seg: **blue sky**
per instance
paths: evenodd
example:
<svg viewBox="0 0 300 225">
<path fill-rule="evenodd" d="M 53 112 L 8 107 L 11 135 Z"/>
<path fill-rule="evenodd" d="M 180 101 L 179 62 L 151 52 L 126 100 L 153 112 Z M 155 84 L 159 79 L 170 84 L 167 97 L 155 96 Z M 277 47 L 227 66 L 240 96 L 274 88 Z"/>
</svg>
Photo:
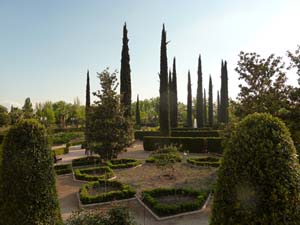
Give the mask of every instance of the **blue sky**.
<svg viewBox="0 0 300 225">
<path fill-rule="evenodd" d="M 239 91 L 237 75 L 234 71 L 237 61 L 237 56 L 240 51 L 255 51 L 266 57 L 272 53 L 285 56 L 286 50 L 294 50 L 300 42 L 299 15 L 300 0 L 254 0 L 250 1 L 238 0 L 223 1 L 219 0 L 188 0 L 184 1 L 174 0 L 157 0 L 147 1 L 129 0 L 125 1 L 117 0 L 106 1 L 102 0 L 53 0 L 49 1 L 37 0 L 0 0 L 0 104 L 7 106 L 14 105 L 22 105 L 26 97 L 30 97 L 33 103 L 49 100 L 53 101 L 64 100 L 70 102 L 78 96 L 83 104 L 85 100 L 85 90 L 86 70 L 90 70 L 92 92 L 100 88 L 96 73 L 108 67 L 119 70 L 122 42 L 122 25 L 127 21 L 131 62 L 133 101 L 138 93 L 141 99 L 158 96 L 159 92 L 159 81 L 158 77 L 159 67 L 160 43 L 162 24 L 166 23 L 167 39 L 171 41 L 168 45 L 169 66 L 171 66 L 172 58 L 176 55 L 177 63 L 179 101 L 186 102 L 187 71 L 191 70 L 193 96 L 195 96 L 197 79 L 197 58 L 201 52 L 204 77 L 204 87 L 208 86 L 208 75 L 212 75 L 215 96 L 220 84 L 220 67 L 221 59 L 226 59 L 228 63 L 229 81 L 229 95 L 234 99 Z M 289 83 L 294 84 L 297 77 L 294 73 L 289 73 Z"/>
</svg>

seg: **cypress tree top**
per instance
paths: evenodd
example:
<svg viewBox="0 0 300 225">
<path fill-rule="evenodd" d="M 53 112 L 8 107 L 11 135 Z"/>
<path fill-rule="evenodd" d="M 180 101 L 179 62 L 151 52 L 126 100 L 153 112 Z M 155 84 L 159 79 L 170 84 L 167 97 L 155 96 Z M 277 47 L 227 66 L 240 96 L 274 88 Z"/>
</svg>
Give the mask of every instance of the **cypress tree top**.
<svg viewBox="0 0 300 225">
<path fill-rule="evenodd" d="M 213 89 L 211 75 L 209 78 L 209 107 L 208 105 L 209 109 L 208 107 L 209 126 L 212 127 L 213 125 Z"/>
<path fill-rule="evenodd" d="M 197 127 L 200 128 L 204 126 L 204 117 L 203 112 L 204 114 L 203 105 L 203 93 L 202 76 L 202 70 L 201 55 L 199 55 L 198 62 L 198 77 L 197 94 L 197 104 L 196 108 L 197 122 Z"/>
<path fill-rule="evenodd" d="M 86 108 L 90 107 L 90 81 L 89 74 L 89 70 L 87 70 L 87 74 L 86 89 Z"/>
<path fill-rule="evenodd" d="M 187 126 L 189 127 L 193 127 L 192 116 L 192 95 L 191 84 L 190 71 L 188 71 L 188 83 L 187 90 L 188 88 L 187 104 Z"/>
<path fill-rule="evenodd" d="M 178 123 L 178 118 L 177 120 L 178 114 L 178 105 L 177 100 L 178 102 L 177 91 L 177 81 L 176 64 L 176 60 L 174 56 L 173 62 L 173 66 L 172 83 L 172 92 L 173 90 L 172 97 L 172 111 L 171 118 L 172 116 L 171 123 L 171 127 L 177 127 Z"/>
</svg>

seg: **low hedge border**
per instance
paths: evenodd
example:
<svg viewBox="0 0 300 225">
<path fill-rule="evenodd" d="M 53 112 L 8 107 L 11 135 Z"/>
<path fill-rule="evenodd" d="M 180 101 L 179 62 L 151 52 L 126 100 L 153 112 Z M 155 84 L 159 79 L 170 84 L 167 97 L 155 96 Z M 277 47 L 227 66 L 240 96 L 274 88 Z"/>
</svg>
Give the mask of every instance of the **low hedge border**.
<svg viewBox="0 0 300 225">
<path fill-rule="evenodd" d="M 55 155 L 61 155 L 69 153 L 69 148 L 67 147 L 61 147 L 63 148 L 52 149 L 52 152 L 53 156 L 55 152 Z"/>
<path fill-rule="evenodd" d="M 173 188 L 158 188 L 151 190 L 147 191 L 143 191 L 142 194 L 143 202 L 156 214 L 160 217 L 173 215 L 186 212 L 194 211 L 200 209 L 205 204 L 207 197 L 208 199 L 209 193 L 206 191 L 200 191 L 188 189 L 181 188 L 177 189 Z M 195 199 L 193 202 L 183 203 L 167 204 L 161 203 L 155 198 L 159 197 L 171 195 L 176 195 L 176 194 L 195 197 Z"/>
<path fill-rule="evenodd" d="M 85 157 L 79 158 L 72 160 L 72 165 L 73 167 L 84 166 L 96 166 L 101 164 L 101 158 L 98 156 L 89 156 Z"/>
<path fill-rule="evenodd" d="M 223 150 L 223 148 L 222 144 L 223 138 L 217 137 L 205 137 L 207 138 L 201 137 L 170 137 L 156 136 L 152 137 L 150 136 L 146 136 L 148 137 L 144 137 L 143 146 L 145 151 L 152 151 L 164 146 L 173 145 L 177 146 L 181 146 L 182 151 L 188 151 L 191 153 L 205 153 L 209 152 L 222 154 Z"/>
<path fill-rule="evenodd" d="M 80 200 L 82 204 L 90 204 L 106 202 L 110 201 L 126 199 L 134 197 L 136 192 L 131 188 L 129 186 L 118 181 L 99 180 L 95 182 L 90 182 L 84 185 L 80 188 L 79 194 Z M 103 186 L 105 185 L 119 188 L 120 190 L 111 191 L 106 193 L 100 193 L 97 195 L 89 195 L 88 190 L 89 188 L 93 188 L 101 185 Z"/>
<path fill-rule="evenodd" d="M 129 168 L 137 166 L 141 164 L 141 161 L 134 159 L 128 158 L 126 159 L 115 159 L 108 161 L 107 160 L 107 164 L 110 168 L 114 169 L 118 169 Z"/>
<path fill-rule="evenodd" d="M 151 156 L 144 161 L 147 163 L 155 163 L 156 162 L 156 158 L 152 156 Z M 174 158 L 175 162 L 182 162 L 182 159 L 180 158 L 176 158 L 178 157 Z"/>
<path fill-rule="evenodd" d="M 219 167 L 221 163 L 221 159 L 219 158 L 213 157 L 207 156 L 209 157 L 205 157 L 189 158 L 188 157 L 187 162 L 191 164 L 199 166 L 212 167 Z"/>
<path fill-rule="evenodd" d="M 68 174 L 72 173 L 72 168 L 71 164 L 63 164 L 61 165 L 56 165 L 54 166 L 55 172 L 58 175 Z"/>
<path fill-rule="evenodd" d="M 108 166 L 105 166 L 101 167 L 87 168 L 79 169 L 75 169 L 74 171 L 74 175 L 77 180 L 92 181 L 96 181 L 100 179 L 108 179 L 114 177 L 114 173 L 111 168 L 107 167 Z M 105 172 L 105 174 L 101 175 L 94 175 L 86 173 L 87 172 L 91 172 L 94 171 Z"/>
</svg>

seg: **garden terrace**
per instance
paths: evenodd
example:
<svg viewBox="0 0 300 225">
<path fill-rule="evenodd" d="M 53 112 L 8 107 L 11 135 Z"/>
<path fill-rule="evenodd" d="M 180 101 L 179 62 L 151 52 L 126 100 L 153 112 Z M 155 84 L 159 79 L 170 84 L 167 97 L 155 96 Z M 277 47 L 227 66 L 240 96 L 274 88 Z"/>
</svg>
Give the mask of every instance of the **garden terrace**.
<svg viewBox="0 0 300 225">
<path fill-rule="evenodd" d="M 141 164 L 141 161 L 134 159 L 126 158 L 128 159 L 125 158 L 121 159 L 115 159 L 108 161 L 107 160 L 107 164 L 110 168 L 115 169 L 129 168 L 137 166 Z"/>
<path fill-rule="evenodd" d="M 90 204 L 106 202 L 110 201 L 126 199 L 134 197 L 135 193 L 135 191 L 127 185 L 117 181 L 99 180 L 95 182 L 90 182 L 82 186 L 79 192 L 80 200 L 82 204 Z"/>
<path fill-rule="evenodd" d="M 142 199 L 145 204 L 156 214 L 161 217 L 173 215 L 186 212 L 194 211 L 202 208 L 206 201 L 208 197 L 209 193 L 208 191 L 197 191 L 197 190 L 178 188 L 180 189 L 172 188 L 159 188 L 151 190 L 142 192 Z"/>
<path fill-rule="evenodd" d="M 95 181 L 101 179 L 108 179 L 114 177 L 114 173 L 111 168 L 110 168 L 106 166 L 102 167 L 86 168 L 79 169 L 75 169 L 74 171 L 74 175 L 77 180 L 91 181 Z"/>
</svg>

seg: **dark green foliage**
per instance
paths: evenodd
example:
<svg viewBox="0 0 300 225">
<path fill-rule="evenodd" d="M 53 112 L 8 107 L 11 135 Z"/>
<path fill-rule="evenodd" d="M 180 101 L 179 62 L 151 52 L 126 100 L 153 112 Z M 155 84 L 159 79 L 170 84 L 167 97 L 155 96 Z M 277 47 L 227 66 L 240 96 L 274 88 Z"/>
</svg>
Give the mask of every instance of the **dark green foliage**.
<svg viewBox="0 0 300 225">
<path fill-rule="evenodd" d="M 60 175 L 72 173 L 72 168 L 71 164 L 63 164 L 61 165 L 56 165 L 54 166 L 55 172 L 58 175 Z"/>
<path fill-rule="evenodd" d="M 79 192 L 80 198 L 82 204 L 89 204 L 98 203 L 117 200 L 126 199 L 134 197 L 135 193 L 135 191 L 127 185 L 123 184 L 118 181 L 100 180 L 99 180 L 95 182 L 89 182 L 89 183 L 82 186 Z M 90 195 L 88 191 L 90 189 L 96 188 L 99 187 L 105 187 L 105 186 L 109 187 L 113 187 L 118 189 L 120 190 L 116 190 L 107 192 L 103 192 L 96 195 Z"/>
<path fill-rule="evenodd" d="M 300 182 L 299 166 L 294 145 L 289 132 L 284 123 L 268 114 L 262 114 L 256 113 L 246 117 L 239 123 L 228 141 L 221 166 L 219 170 L 217 185 L 214 195 L 214 199 L 212 212 L 211 225 L 217 225 L 221 224 L 225 225 L 240 224 L 254 225 L 261 224 L 294 225 L 299 224 L 300 196 L 299 184 Z"/>
<path fill-rule="evenodd" d="M 217 121 L 220 125 L 221 121 L 221 117 L 220 106 L 220 102 L 219 91 L 217 91 Z"/>
<path fill-rule="evenodd" d="M 29 97 L 25 99 L 25 102 L 22 108 L 23 113 L 23 117 L 24 119 L 28 119 L 33 118 L 33 110 L 31 101 Z"/>
<path fill-rule="evenodd" d="M 134 159 L 126 158 L 122 158 L 124 159 L 115 159 L 108 161 L 107 160 L 107 164 L 110 168 L 114 169 L 118 169 L 127 168 L 135 167 L 141 164 L 141 161 Z"/>
<path fill-rule="evenodd" d="M 207 104 L 206 95 L 206 91 L 204 87 L 204 93 L 203 106 L 204 114 L 203 112 L 204 122 L 204 126 L 207 126 L 208 124 L 207 117 L 208 119 L 207 112 Z"/>
<path fill-rule="evenodd" d="M 69 219 L 67 220 L 66 225 L 135 225 L 135 224 L 127 208 L 123 207 L 116 207 L 111 209 L 110 209 L 107 214 L 101 213 L 97 210 L 93 211 L 87 210 L 89 211 L 81 211 L 73 213 Z"/>
<path fill-rule="evenodd" d="M 167 54 L 167 50 L 166 33 L 164 25 L 163 26 L 161 41 L 161 45 L 160 66 L 160 71 L 159 75 L 160 79 L 160 96 L 159 101 L 160 99 L 159 108 L 159 120 L 161 135 L 166 136 L 170 136 L 170 120 L 169 105 L 168 84 L 168 69 Z"/>
<path fill-rule="evenodd" d="M 90 139 L 91 134 L 90 133 L 90 122 L 91 122 L 89 117 L 90 111 L 90 84 L 89 71 L 87 71 L 86 91 L 86 97 L 85 114 L 86 118 L 85 119 L 85 136 L 86 144 L 85 148 L 88 149 L 89 149 Z"/>
<path fill-rule="evenodd" d="M 209 156 L 207 157 L 190 158 L 187 159 L 187 162 L 192 164 L 194 165 L 208 167 L 219 167 L 221 163 L 221 162 L 220 158 L 218 158 Z"/>
<path fill-rule="evenodd" d="M 101 164 L 101 158 L 97 156 L 87 156 L 89 157 L 85 157 L 74 159 L 72 161 L 72 165 L 73 167 L 80 166 L 88 166 L 86 165 L 96 166 Z"/>
<path fill-rule="evenodd" d="M 6 107 L 5 107 L 1 105 L 0 106 L 0 127 L 5 126 L 7 126 L 9 124 L 10 120 L 8 112 Z"/>
<path fill-rule="evenodd" d="M 123 38 L 122 55 L 121 60 L 120 81 L 120 85 L 121 103 L 124 108 L 124 117 L 127 118 L 131 118 L 131 76 L 130 61 L 128 43 L 129 41 L 127 36 L 128 30 L 127 32 L 126 22 L 123 27 Z"/>
<path fill-rule="evenodd" d="M 201 128 L 204 127 L 204 118 L 203 101 L 203 92 L 202 75 L 202 70 L 201 55 L 199 55 L 198 62 L 198 75 L 197 92 L 196 114 L 197 122 L 197 128 Z"/>
<path fill-rule="evenodd" d="M 206 200 L 208 196 L 208 192 L 206 191 L 193 190 L 189 189 L 179 188 L 178 189 L 174 188 L 159 188 L 151 190 L 142 192 L 143 200 L 144 203 L 159 216 L 163 217 L 164 216 L 168 216 L 176 214 L 181 213 L 192 211 L 199 209 L 204 205 Z M 195 198 L 192 201 L 183 203 L 179 202 L 171 204 L 161 203 L 159 200 L 160 197 L 164 197 L 167 196 L 187 196 Z"/>
<path fill-rule="evenodd" d="M 117 83 L 116 72 L 110 73 L 107 69 L 97 75 L 100 79 L 101 91 L 99 90 L 93 94 L 98 98 L 94 103 L 96 104 L 92 107 L 91 106 L 90 118 L 93 123 L 91 123 L 91 150 L 99 154 L 106 159 L 110 159 L 115 156 L 131 143 L 133 134 L 131 119 L 124 116 L 124 112 L 123 108 L 120 103 L 119 95 L 116 93 Z"/>
<path fill-rule="evenodd" d="M 229 117 L 229 113 L 228 109 L 229 105 L 228 88 L 228 76 L 227 67 L 227 63 L 225 60 L 224 64 L 222 60 L 221 67 L 221 89 L 220 108 L 220 122 L 224 123 L 228 123 Z"/>
<path fill-rule="evenodd" d="M 55 133 L 49 137 L 53 145 L 56 145 L 65 144 L 69 142 L 74 139 L 82 139 L 84 137 L 84 133 L 82 132 L 58 132 L 60 133 Z"/>
<path fill-rule="evenodd" d="M 220 137 L 213 137 L 208 139 L 207 140 L 207 148 L 209 153 L 213 153 L 222 154 L 224 149 L 223 145 L 223 141 L 224 139 Z"/>
<path fill-rule="evenodd" d="M 169 166 L 166 164 L 173 164 L 177 162 L 181 162 L 182 158 L 178 150 L 180 147 L 176 148 L 178 147 L 171 145 L 169 146 L 164 146 L 151 153 L 151 155 L 147 162 L 156 163 L 156 164 L 158 167 L 165 166 Z"/>
<path fill-rule="evenodd" d="M 213 125 L 213 89 L 211 75 L 209 78 L 209 96 L 208 105 L 209 103 L 208 108 L 208 118 L 209 126 L 212 127 Z"/>
<path fill-rule="evenodd" d="M 111 168 L 106 166 L 102 166 L 104 167 L 85 168 L 81 169 L 75 169 L 74 172 L 75 178 L 78 180 L 92 181 L 96 181 L 100 179 L 108 179 L 114 177 L 114 174 Z"/>
<path fill-rule="evenodd" d="M 3 161 L 1 169 L 2 173 L 3 185 L 1 196 L 2 200 L 5 204 L 0 204 L 0 224 L 7 225 L 45 225 L 54 224 L 52 225 L 62 224 L 59 206 L 56 192 L 53 165 L 53 160 L 48 145 L 45 127 L 35 120 L 31 119 L 29 120 L 22 120 L 10 129 L 3 143 Z"/>
<path fill-rule="evenodd" d="M 139 95 L 137 95 L 136 109 L 135 114 L 135 121 L 137 126 L 140 127 L 141 125 L 140 109 L 139 104 Z"/>
<path fill-rule="evenodd" d="M 192 95 L 191 84 L 190 71 L 188 71 L 188 79 L 187 90 L 188 94 L 187 97 L 187 126 L 189 127 L 193 127 L 192 110 Z"/>
<path fill-rule="evenodd" d="M 173 63 L 172 79 L 171 88 L 172 93 L 171 98 L 171 109 L 172 113 L 170 114 L 171 120 L 171 127 L 174 128 L 178 126 L 178 105 L 177 88 L 177 79 L 176 64 L 176 60 L 174 56 Z"/>
</svg>

